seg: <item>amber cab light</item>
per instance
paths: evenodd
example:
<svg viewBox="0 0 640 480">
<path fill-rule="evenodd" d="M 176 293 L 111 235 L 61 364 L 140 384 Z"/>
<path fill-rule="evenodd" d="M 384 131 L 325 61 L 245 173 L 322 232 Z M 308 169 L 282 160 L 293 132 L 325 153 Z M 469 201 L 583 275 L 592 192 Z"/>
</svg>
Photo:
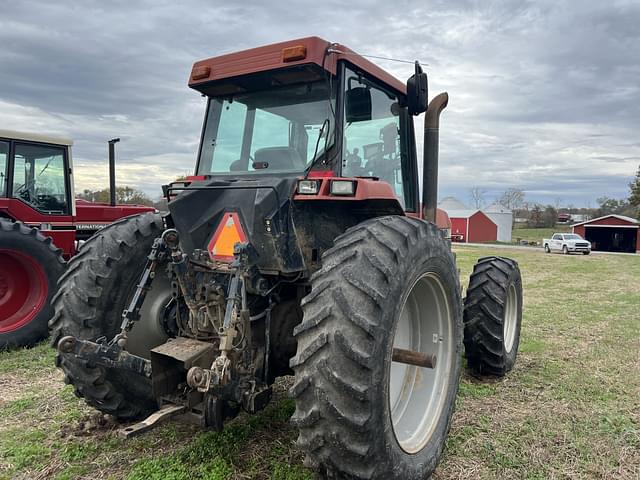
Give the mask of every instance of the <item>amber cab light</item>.
<svg viewBox="0 0 640 480">
<path fill-rule="evenodd" d="M 282 58 L 283 62 L 289 62 L 303 60 L 306 58 L 306 46 L 302 45 L 297 46 L 289 47 L 283 49 L 282 54 Z"/>
<path fill-rule="evenodd" d="M 198 66 L 193 68 L 192 77 L 193 80 L 200 80 L 206 78 L 208 78 L 211 72 L 211 68 L 208 66 Z"/>
</svg>

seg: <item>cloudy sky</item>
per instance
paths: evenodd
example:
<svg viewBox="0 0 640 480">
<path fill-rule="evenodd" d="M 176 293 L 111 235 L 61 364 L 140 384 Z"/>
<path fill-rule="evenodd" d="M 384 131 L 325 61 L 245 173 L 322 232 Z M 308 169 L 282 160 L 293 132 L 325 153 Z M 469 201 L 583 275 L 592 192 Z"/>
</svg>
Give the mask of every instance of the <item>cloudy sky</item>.
<svg viewBox="0 0 640 480">
<path fill-rule="evenodd" d="M 467 203 L 471 186 L 483 188 L 489 201 L 508 187 L 522 188 L 528 200 L 579 206 L 595 206 L 597 196 L 624 198 L 640 160 L 640 3 L 636 1 L 581 2 L 541 1 L 530 2 L 464 1 L 379 2 L 356 0 L 301 3 L 247 0 L 240 2 L 200 1 L 96 1 L 0 0 L 0 128 L 65 135 L 73 138 L 77 189 L 107 187 L 106 140 L 118 136 L 118 183 L 140 188 L 153 197 L 160 196 L 159 185 L 193 170 L 205 104 L 200 95 L 186 86 L 192 63 L 206 57 L 312 34 L 346 45 L 361 53 L 427 62 L 431 94 L 447 90 L 451 101 L 442 118 L 440 196 L 455 195 Z M 412 73 L 412 65 L 374 60 L 403 80 Z"/>
</svg>

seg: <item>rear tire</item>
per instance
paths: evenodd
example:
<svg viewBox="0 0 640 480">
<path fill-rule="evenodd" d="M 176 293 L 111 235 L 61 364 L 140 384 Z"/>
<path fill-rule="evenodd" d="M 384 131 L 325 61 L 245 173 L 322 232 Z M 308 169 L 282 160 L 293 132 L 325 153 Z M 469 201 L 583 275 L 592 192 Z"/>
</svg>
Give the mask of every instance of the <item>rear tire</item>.
<svg viewBox="0 0 640 480">
<path fill-rule="evenodd" d="M 503 376 L 513 368 L 517 356 L 522 318 L 522 282 L 518 263 L 511 259 L 500 257 L 484 257 L 478 261 L 471 276 L 464 304 L 464 344 L 468 367 L 477 374 Z"/>
<path fill-rule="evenodd" d="M 55 247 L 51 238 L 42 235 L 38 229 L 28 227 L 21 223 L 0 219 L 0 312 L 0 350 L 12 347 L 31 346 L 44 338 L 48 335 L 47 324 L 52 312 L 50 302 L 56 290 L 56 283 L 64 271 L 66 264 L 62 257 L 62 250 Z"/>
<path fill-rule="evenodd" d="M 544 248 L 545 252 L 546 253 L 550 253 L 551 251 L 548 244 L 545 244 Z"/>
<path fill-rule="evenodd" d="M 71 335 L 77 338 L 94 341 L 103 336 L 110 340 L 120 329 L 122 313 L 143 269 L 155 238 L 161 234 L 163 226 L 161 216 L 155 212 L 124 218 L 100 230 L 83 245 L 76 256 L 71 259 L 68 270 L 60 280 L 59 289 L 52 302 L 55 313 L 49 324 L 52 336 L 51 342 L 54 349 L 62 336 Z M 88 404 L 105 413 L 113 415 L 121 419 L 134 419 L 147 414 L 157 406 L 153 398 L 149 379 L 131 372 L 92 366 L 70 354 L 57 354 L 56 363 L 65 373 L 65 383 L 74 385 L 76 395 L 84 398 Z"/>
<path fill-rule="evenodd" d="M 307 462 L 327 478 L 378 479 L 424 479 L 433 473 L 443 450 L 454 407 L 460 373 L 462 325 L 460 292 L 455 261 L 447 243 L 435 225 L 405 217 L 383 217 L 369 220 L 350 229 L 335 240 L 334 246 L 322 256 L 322 267 L 312 278 L 312 291 L 302 302 L 303 322 L 293 330 L 298 343 L 297 354 L 290 362 L 295 372 L 295 383 L 290 392 L 297 402 L 292 422 L 300 429 L 297 445 L 307 453 Z M 393 346 L 437 354 L 436 369 L 427 369 L 391 362 Z"/>
</svg>

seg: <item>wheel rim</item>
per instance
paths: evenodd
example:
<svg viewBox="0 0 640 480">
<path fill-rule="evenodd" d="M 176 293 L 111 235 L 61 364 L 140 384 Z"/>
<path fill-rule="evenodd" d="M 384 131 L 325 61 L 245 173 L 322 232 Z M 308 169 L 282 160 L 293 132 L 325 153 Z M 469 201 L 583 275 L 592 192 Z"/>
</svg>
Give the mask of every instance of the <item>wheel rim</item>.
<svg viewBox="0 0 640 480">
<path fill-rule="evenodd" d="M 0 312 L 0 333 L 7 333 L 17 330 L 32 321 L 40 312 L 46 301 L 48 293 L 47 277 L 43 268 L 32 258 L 19 251 L 6 249 L 0 249 Z"/>
<path fill-rule="evenodd" d="M 453 331 L 454 321 L 447 297 L 446 291 L 439 277 L 433 273 L 427 273 L 419 278 L 410 289 L 402 308 L 394 336 L 393 347 L 433 354 L 437 357 L 436 366 L 433 370 L 395 362 L 391 363 L 389 374 L 389 405 L 394 434 L 401 448 L 408 453 L 416 453 L 423 449 L 431 437 L 447 401 L 447 393 L 455 349 Z"/>
<path fill-rule="evenodd" d="M 166 308 L 171 300 L 171 284 L 169 278 L 165 275 L 156 274 L 151 288 L 146 294 L 145 300 L 140 311 L 140 319 L 136 321 L 131 331 L 129 332 L 126 350 L 131 353 L 149 359 L 151 349 L 165 342 L 169 338 L 162 323 Z M 129 297 L 127 304 L 131 301 Z"/>
<path fill-rule="evenodd" d="M 504 325 L 504 331 L 503 333 L 506 352 L 511 352 L 514 343 L 517 324 L 518 300 L 517 291 L 515 285 L 511 284 L 508 289 L 508 293 L 506 299 Z"/>
</svg>

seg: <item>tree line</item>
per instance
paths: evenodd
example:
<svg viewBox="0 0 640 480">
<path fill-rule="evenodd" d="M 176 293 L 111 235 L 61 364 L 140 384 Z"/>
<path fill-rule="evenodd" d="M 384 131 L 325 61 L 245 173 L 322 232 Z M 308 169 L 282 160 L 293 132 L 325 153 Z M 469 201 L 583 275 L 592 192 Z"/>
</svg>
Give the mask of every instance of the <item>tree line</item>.
<svg viewBox="0 0 640 480">
<path fill-rule="evenodd" d="M 134 188 L 126 186 L 116 186 L 116 203 L 121 204 L 132 204 L 158 207 L 157 206 L 158 201 L 153 200 L 143 192 Z M 109 203 L 110 199 L 110 193 L 109 189 L 95 190 L 85 189 L 81 192 L 76 194 L 76 198 L 98 203 Z"/>
<path fill-rule="evenodd" d="M 515 188 L 509 188 L 497 197 L 497 203 L 514 212 L 514 217 L 525 220 L 529 227 L 554 227 L 560 214 L 584 215 L 588 218 L 594 218 L 611 214 L 616 214 L 636 218 L 640 217 L 640 165 L 634 179 L 629 185 L 630 192 L 627 198 L 617 199 L 605 196 L 596 199 L 597 207 L 577 208 L 570 205 L 562 208 L 560 197 L 552 204 L 543 204 L 527 201 L 525 192 L 521 189 Z M 469 192 L 469 196 L 474 207 L 480 209 L 486 205 L 486 195 L 487 191 L 474 185 Z"/>
</svg>

